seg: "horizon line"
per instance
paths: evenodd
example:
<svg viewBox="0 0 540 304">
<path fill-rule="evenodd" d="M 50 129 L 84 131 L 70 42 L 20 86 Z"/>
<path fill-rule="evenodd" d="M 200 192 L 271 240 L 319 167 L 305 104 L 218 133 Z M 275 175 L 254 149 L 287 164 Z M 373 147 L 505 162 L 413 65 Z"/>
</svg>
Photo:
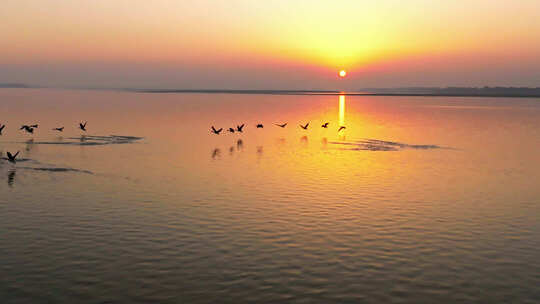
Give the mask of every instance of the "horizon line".
<svg viewBox="0 0 540 304">
<path fill-rule="evenodd" d="M 443 97 L 525 97 L 536 98 L 540 97 L 540 87 L 505 87 L 499 86 L 491 87 L 487 86 L 479 87 L 461 87 L 457 86 L 437 87 L 424 87 L 420 86 L 398 87 L 374 88 L 362 88 L 358 90 L 346 91 L 341 90 L 303 89 L 179 89 L 163 88 L 159 89 L 143 88 L 96 87 L 71 87 L 30 85 L 22 83 L 10 82 L 12 83 L 0 83 L 0 88 L 17 88 L 30 89 L 34 88 L 57 89 L 94 90 L 104 90 L 123 91 L 139 93 L 165 93 L 188 94 L 256 94 L 279 95 L 321 95 L 336 96 L 340 95 L 351 96 L 410 96 Z"/>
</svg>

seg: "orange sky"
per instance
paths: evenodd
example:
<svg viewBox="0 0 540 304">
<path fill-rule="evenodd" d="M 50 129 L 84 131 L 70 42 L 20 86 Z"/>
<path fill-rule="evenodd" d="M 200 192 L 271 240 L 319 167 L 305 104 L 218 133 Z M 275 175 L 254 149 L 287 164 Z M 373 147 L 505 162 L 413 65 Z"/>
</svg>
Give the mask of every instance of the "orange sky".
<svg viewBox="0 0 540 304">
<path fill-rule="evenodd" d="M 431 0 L 331 1 L 190 1 L 88 0 L 80 1 L 58 0 L 4 0 L 0 12 L 3 25 L 0 29 L 0 82 L 16 81 L 48 85 L 129 86 L 207 88 L 359 88 L 369 86 L 388 87 L 410 85 L 515 85 L 540 86 L 540 17 L 540 0 L 503 1 L 435 1 Z M 342 68 L 349 70 L 347 80 L 338 80 L 335 73 Z"/>
</svg>

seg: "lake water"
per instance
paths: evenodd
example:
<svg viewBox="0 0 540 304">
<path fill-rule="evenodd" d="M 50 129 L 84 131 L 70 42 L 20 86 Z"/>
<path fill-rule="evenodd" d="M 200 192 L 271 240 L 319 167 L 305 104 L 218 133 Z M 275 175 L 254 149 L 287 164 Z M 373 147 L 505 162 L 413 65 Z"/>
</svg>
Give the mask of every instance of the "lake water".
<svg viewBox="0 0 540 304">
<path fill-rule="evenodd" d="M 4 303 L 55 302 L 76 303 L 286 303 L 444 303 L 467 302 L 498 303 L 539 303 L 540 291 L 540 99 L 411 97 L 215 94 L 169 94 L 102 91 L 38 89 L 0 89 L 0 123 L 7 125 L 0 137 L 1 153 L 20 151 L 16 165 L 0 159 L 0 297 Z M 209 127 L 228 128 L 245 122 L 244 132 L 212 134 Z M 32 136 L 18 129 L 22 124 L 40 124 Z M 86 138 L 77 127 L 80 121 L 88 121 Z M 64 125 L 63 134 L 50 130 Z M 298 125 L 311 122 L 306 131 Z M 284 129 L 272 124 L 289 123 Z M 320 127 L 329 121 L 328 130 Z"/>
</svg>

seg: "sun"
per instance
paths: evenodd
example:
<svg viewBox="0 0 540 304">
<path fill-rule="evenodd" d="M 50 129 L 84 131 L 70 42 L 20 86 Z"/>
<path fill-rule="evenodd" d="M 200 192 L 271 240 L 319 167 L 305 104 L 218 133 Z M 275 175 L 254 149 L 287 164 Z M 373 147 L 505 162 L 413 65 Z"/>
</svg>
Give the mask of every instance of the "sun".
<svg viewBox="0 0 540 304">
<path fill-rule="evenodd" d="M 339 77 L 343 78 L 346 77 L 347 73 L 345 70 L 340 70 L 338 74 L 339 76 Z"/>
</svg>

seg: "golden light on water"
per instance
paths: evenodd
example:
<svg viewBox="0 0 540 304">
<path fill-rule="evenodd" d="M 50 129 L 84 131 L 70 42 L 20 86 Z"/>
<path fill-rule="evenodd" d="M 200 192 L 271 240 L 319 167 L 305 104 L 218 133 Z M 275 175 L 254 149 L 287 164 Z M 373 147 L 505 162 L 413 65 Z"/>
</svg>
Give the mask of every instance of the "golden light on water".
<svg viewBox="0 0 540 304">
<path fill-rule="evenodd" d="M 340 95 L 339 98 L 339 126 L 344 126 L 345 124 L 345 97 L 344 95 Z"/>
</svg>

